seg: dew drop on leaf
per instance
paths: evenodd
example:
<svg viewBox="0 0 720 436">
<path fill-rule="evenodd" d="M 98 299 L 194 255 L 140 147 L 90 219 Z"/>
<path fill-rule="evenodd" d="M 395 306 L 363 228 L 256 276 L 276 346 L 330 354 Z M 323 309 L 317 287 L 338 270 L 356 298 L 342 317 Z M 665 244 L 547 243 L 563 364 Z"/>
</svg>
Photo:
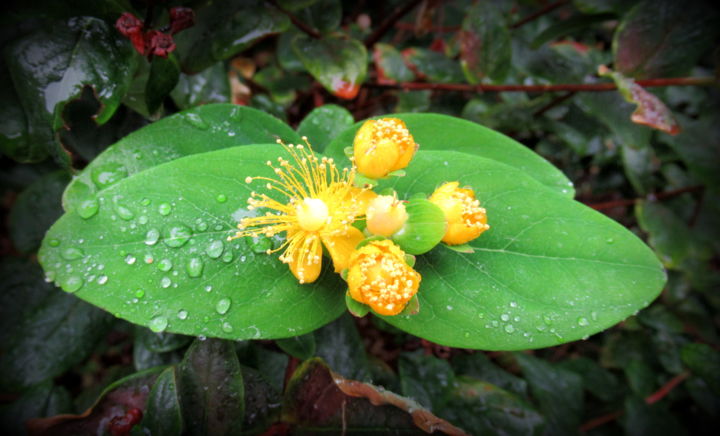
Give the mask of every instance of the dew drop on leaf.
<svg viewBox="0 0 720 436">
<path fill-rule="evenodd" d="M 168 321 L 166 317 L 162 316 L 157 316 L 150 321 L 149 326 L 150 330 L 157 333 L 163 332 L 167 327 L 168 325 Z"/>
<path fill-rule="evenodd" d="M 158 241 L 160 237 L 160 232 L 156 229 L 151 229 L 146 233 L 145 240 L 145 244 L 150 246 L 156 244 Z"/>
<path fill-rule="evenodd" d="M 182 320 L 188 319 L 187 318 L 188 316 L 188 312 L 185 310 L 180 310 L 179 312 L 178 310 L 177 317 Z"/>
<path fill-rule="evenodd" d="M 189 277 L 196 278 L 201 276 L 203 269 L 204 265 L 201 259 L 197 257 L 191 257 L 188 261 L 186 268 Z"/>
<path fill-rule="evenodd" d="M 264 236 L 257 237 L 252 237 L 249 243 L 251 250 L 256 253 L 265 253 L 268 249 L 272 249 L 272 240 Z"/>
<path fill-rule="evenodd" d="M 99 189 L 104 189 L 124 178 L 127 177 L 127 170 L 123 165 L 116 163 L 108 163 L 96 167 L 92 170 L 91 175 L 92 180 Z"/>
<path fill-rule="evenodd" d="M 513 333 L 514 333 L 515 329 L 511 324 L 509 324 L 504 327 L 505 332 L 510 334 Z"/>
<path fill-rule="evenodd" d="M 168 288 L 172 283 L 171 279 L 168 277 L 163 277 L 160 282 L 162 288 Z"/>
<path fill-rule="evenodd" d="M 222 330 L 225 332 L 229 333 L 233 331 L 233 329 L 232 325 L 228 322 L 224 322 L 222 325 Z"/>
<path fill-rule="evenodd" d="M 81 249 L 73 247 L 69 247 L 63 250 L 62 249 L 61 256 L 62 258 L 69 261 L 74 260 L 80 259 L 80 258 L 84 257 L 84 253 Z"/>
<path fill-rule="evenodd" d="M 223 298 L 217 302 L 215 307 L 217 312 L 222 315 L 226 314 L 227 313 L 229 309 L 231 304 L 231 300 L 228 298 Z"/>
<path fill-rule="evenodd" d="M 135 292 L 135 296 L 138 298 L 143 298 L 145 294 L 145 292 L 144 291 L 139 289 Z"/>
<path fill-rule="evenodd" d="M 63 281 L 62 287 L 65 291 L 70 292 L 76 292 L 81 289 L 84 284 L 83 278 L 76 276 L 69 276 Z"/>
<path fill-rule="evenodd" d="M 136 261 L 136 259 L 133 255 L 129 254 L 125 257 L 125 263 L 128 263 L 126 264 L 131 265 L 135 263 Z"/>
<path fill-rule="evenodd" d="M 210 258 L 215 259 L 219 258 L 222 254 L 224 250 L 224 245 L 222 241 L 217 240 L 210 243 L 206 250 L 206 253 Z"/>
<path fill-rule="evenodd" d="M 225 203 L 227 200 L 227 196 L 223 194 L 218 194 L 216 197 L 216 201 L 220 203 Z"/>
<path fill-rule="evenodd" d="M 584 317 L 579 317 L 581 318 L 578 318 L 577 322 L 579 326 L 588 326 L 589 324 L 589 323 L 588 319 Z"/>
<path fill-rule="evenodd" d="M 166 227 L 163 232 L 163 242 L 169 247 L 174 248 L 178 248 L 182 246 L 189 241 L 192 236 L 192 230 L 187 226 L 183 224 L 173 224 Z"/>
<path fill-rule="evenodd" d="M 123 220 L 128 221 L 134 218 L 134 213 L 127 207 L 120 202 L 121 198 L 117 196 L 113 198 L 113 208 L 117 215 Z"/>
<path fill-rule="evenodd" d="M 98 277 L 97 282 L 99 285 L 103 285 L 108 282 L 108 276 L 106 275 L 102 275 Z"/>
<path fill-rule="evenodd" d="M 56 247 L 60 245 L 60 241 L 57 239 L 52 239 L 47 243 L 52 247 Z"/>
<path fill-rule="evenodd" d="M 166 272 L 170 270 L 170 268 L 171 270 L 173 265 L 171 260 L 166 258 L 167 259 L 163 259 L 158 262 L 157 267 L 160 271 Z"/>
<path fill-rule="evenodd" d="M 166 203 L 161 203 L 158 207 L 158 213 L 163 216 L 166 216 L 170 214 L 172 210 L 172 206 L 170 204 Z"/>
<path fill-rule="evenodd" d="M 201 130 L 207 130 L 209 126 L 198 114 L 194 113 L 186 113 L 184 119 L 192 126 Z"/>
<path fill-rule="evenodd" d="M 84 219 L 88 219 L 96 215 L 99 210 L 99 204 L 96 199 L 86 199 L 79 204 L 76 209 L 79 216 Z"/>
</svg>

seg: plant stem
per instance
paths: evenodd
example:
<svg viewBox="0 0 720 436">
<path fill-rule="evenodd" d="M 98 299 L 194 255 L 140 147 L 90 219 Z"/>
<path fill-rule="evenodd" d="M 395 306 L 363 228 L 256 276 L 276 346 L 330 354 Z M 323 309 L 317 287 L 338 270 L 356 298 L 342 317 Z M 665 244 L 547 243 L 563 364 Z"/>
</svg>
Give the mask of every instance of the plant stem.
<svg viewBox="0 0 720 436">
<path fill-rule="evenodd" d="M 532 85 L 488 85 L 482 84 L 474 85 L 468 84 L 448 83 L 405 82 L 393 84 L 383 84 L 375 82 L 371 82 L 364 85 L 375 88 L 384 88 L 406 90 L 429 90 L 463 92 L 553 92 L 558 91 L 581 92 L 595 92 L 612 91 L 617 89 L 616 83 L 564 84 Z M 708 86 L 718 83 L 714 77 L 681 77 L 679 78 L 665 78 L 636 80 L 637 84 L 644 87 L 687 86 Z"/>
<path fill-rule="evenodd" d="M 510 29 L 515 29 L 520 27 L 560 7 L 568 3 L 568 0 L 561 0 L 554 3 L 552 3 L 537 11 L 514 23 L 509 26 Z"/>
<path fill-rule="evenodd" d="M 276 0 L 270 0 L 269 2 L 277 9 L 281 12 L 288 16 L 293 24 L 300 30 L 310 36 L 316 39 L 321 39 L 321 34 L 316 30 L 307 25 L 298 19 L 296 16 L 279 5 Z"/>
<path fill-rule="evenodd" d="M 411 0 L 395 9 L 364 41 L 364 44 L 367 48 L 371 47 L 384 36 L 390 28 L 394 26 L 396 22 L 419 4 L 422 0 Z"/>
</svg>

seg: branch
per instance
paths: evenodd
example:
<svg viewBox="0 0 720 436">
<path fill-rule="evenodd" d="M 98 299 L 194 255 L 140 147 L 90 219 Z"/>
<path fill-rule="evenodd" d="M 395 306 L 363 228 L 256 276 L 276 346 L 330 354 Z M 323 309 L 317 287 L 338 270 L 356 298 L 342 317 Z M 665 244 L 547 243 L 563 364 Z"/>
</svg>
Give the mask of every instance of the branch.
<svg viewBox="0 0 720 436">
<path fill-rule="evenodd" d="M 676 387 L 691 375 L 687 372 L 684 372 L 674 377 L 666 383 L 658 390 L 645 398 L 646 404 L 651 405 L 661 400 L 671 392 Z M 581 426 L 579 430 L 584 433 L 614 420 L 622 416 L 623 411 L 616 411 L 590 420 Z"/>
<path fill-rule="evenodd" d="M 318 31 L 312 28 L 301 21 L 294 15 L 279 5 L 276 0 L 268 0 L 272 5 L 281 12 L 288 16 L 293 24 L 300 30 L 312 37 L 316 39 L 320 39 L 321 35 Z"/>
<path fill-rule="evenodd" d="M 615 83 L 567 84 L 529 85 L 499 85 L 444 83 L 406 82 L 390 84 L 371 82 L 365 85 L 375 88 L 384 88 L 404 90 L 429 90 L 463 92 L 553 92 L 558 91 L 581 92 L 595 92 L 612 91 L 618 89 Z M 637 84 L 644 87 L 687 86 L 708 86 L 718 83 L 714 77 L 682 77 L 680 78 L 664 78 L 636 80 Z"/>
<path fill-rule="evenodd" d="M 369 48 L 382 38 L 389 29 L 394 26 L 396 22 L 410 11 L 422 1 L 420 0 L 411 0 L 397 8 L 376 28 L 377 29 L 364 40 L 364 45 Z"/>
<path fill-rule="evenodd" d="M 568 0 L 562 0 L 550 4 L 541 9 L 534 13 L 514 23 L 509 26 L 510 29 L 515 29 L 520 27 L 560 7 L 568 3 Z"/>
<path fill-rule="evenodd" d="M 640 201 L 648 199 L 651 200 L 662 200 L 678 196 L 687 193 L 703 191 L 705 186 L 699 185 L 686 187 L 670 191 L 661 192 L 647 195 L 647 198 L 622 199 L 599 203 L 591 204 L 586 205 L 596 210 L 605 210 L 620 207 L 632 206 Z"/>
</svg>

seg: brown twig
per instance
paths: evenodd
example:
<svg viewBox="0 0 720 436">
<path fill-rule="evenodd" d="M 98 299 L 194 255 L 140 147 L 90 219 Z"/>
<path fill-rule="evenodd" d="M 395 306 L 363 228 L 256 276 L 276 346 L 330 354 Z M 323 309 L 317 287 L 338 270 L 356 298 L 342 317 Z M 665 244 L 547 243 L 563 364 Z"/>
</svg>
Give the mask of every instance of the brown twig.
<svg viewBox="0 0 720 436">
<path fill-rule="evenodd" d="M 364 41 L 364 45 L 369 48 L 382 38 L 389 29 L 394 26 L 397 21 L 409 12 L 421 2 L 421 0 L 411 0 L 395 9 Z"/>
<path fill-rule="evenodd" d="M 406 82 L 391 84 L 371 82 L 364 85 L 369 87 L 408 90 L 429 90 L 463 92 L 552 92 L 559 91 L 582 92 L 593 92 L 612 91 L 617 89 L 615 83 L 608 82 L 602 83 L 578 84 L 518 85 L 500 85 L 444 83 Z M 680 78 L 666 78 L 637 80 L 636 83 L 644 87 L 685 86 L 709 86 L 718 82 L 714 77 L 682 77 Z"/>
<path fill-rule="evenodd" d="M 316 39 L 320 39 L 321 35 L 318 31 L 312 28 L 301 21 L 293 14 L 289 11 L 288 11 L 278 4 L 276 0 L 268 0 L 272 5 L 281 12 L 288 16 L 293 24 L 300 30 L 312 37 Z"/>
<path fill-rule="evenodd" d="M 520 27 L 560 7 L 568 3 L 568 0 L 562 0 L 550 4 L 541 9 L 510 25 L 510 29 L 515 29 Z"/>
<path fill-rule="evenodd" d="M 660 200 L 671 198 L 687 193 L 697 192 L 704 190 L 704 186 L 700 185 L 695 185 L 670 191 L 660 192 L 648 195 L 646 198 L 622 199 L 599 203 L 591 204 L 586 205 L 596 210 L 605 210 L 620 207 L 632 206 L 639 202 L 647 199 Z"/>
<path fill-rule="evenodd" d="M 666 383 L 658 390 L 645 398 L 646 404 L 651 405 L 661 400 L 669 394 L 672 390 L 690 376 L 689 372 L 684 372 L 674 377 Z M 581 426 L 579 430 L 584 433 L 614 420 L 622 416 L 623 411 L 615 411 L 605 415 L 589 420 Z"/>
<path fill-rule="evenodd" d="M 572 91 L 565 94 L 559 96 L 555 98 L 547 104 L 538 110 L 533 114 L 534 117 L 538 117 L 542 115 L 549 110 L 564 102 L 575 95 L 577 92 Z"/>
</svg>

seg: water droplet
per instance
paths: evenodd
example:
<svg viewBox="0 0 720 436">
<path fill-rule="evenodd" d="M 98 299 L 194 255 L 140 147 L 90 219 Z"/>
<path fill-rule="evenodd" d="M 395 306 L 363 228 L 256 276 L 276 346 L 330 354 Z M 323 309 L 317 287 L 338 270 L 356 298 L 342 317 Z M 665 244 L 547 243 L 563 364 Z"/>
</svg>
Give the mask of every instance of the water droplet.
<svg viewBox="0 0 720 436">
<path fill-rule="evenodd" d="M 94 199 L 87 199 L 83 201 L 77 206 L 76 210 L 79 216 L 84 219 L 88 219 L 96 215 L 99 210 L 99 204 L 97 200 L 93 198 Z"/>
<path fill-rule="evenodd" d="M 143 259 L 146 264 L 150 264 L 154 262 L 154 259 L 151 254 L 145 254 Z"/>
<path fill-rule="evenodd" d="M 188 275 L 193 278 L 200 277 L 202 273 L 204 265 L 201 259 L 197 257 L 191 257 L 188 261 L 186 268 Z"/>
<path fill-rule="evenodd" d="M 232 261 L 234 257 L 234 256 L 232 251 L 228 250 L 223 254 L 222 259 L 223 262 L 228 263 Z"/>
<path fill-rule="evenodd" d="M 232 325 L 228 322 L 224 322 L 222 325 L 222 330 L 225 332 L 229 333 L 233 331 L 233 329 Z"/>
<path fill-rule="evenodd" d="M 150 330 L 157 333 L 163 332 L 167 328 L 168 324 L 168 319 L 163 316 L 157 316 L 150 321 L 149 326 Z"/>
<path fill-rule="evenodd" d="M 163 234 L 163 242 L 169 247 L 174 248 L 178 248 L 184 245 L 192 236 L 192 230 L 184 224 L 172 224 L 164 229 Z"/>
<path fill-rule="evenodd" d="M 206 285 L 204 288 L 205 291 L 207 292 L 211 292 L 213 288 L 212 287 L 211 285 Z"/>
<path fill-rule="evenodd" d="M 484 313 L 478 313 L 477 315 L 479 319 L 484 319 L 485 316 Z"/>
<path fill-rule="evenodd" d="M 509 306 L 514 308 L 517 307 L 517 303 L 513 301 L 514 302 L 510 302 L 509 305 Z"/>
<path fill-rule="evenodd" d="M 195 226 L 196 228 L 199 232 L 203 232 L 207 230 L 208 228 L 208 224 L 203 221 L 198 221 Z"/>
<path fill-rule="evenodd" d="M 272 249 L 272 241 L 270 238 L 263 236 L 257 237 L 252 237 L 249 242 L 249 246 L 253 252 L 258 253 L 265 253 L 267 250 Z"/>
<path fill-rule="evenodd" d="M 99 285 L 103 285 L 108 282 L 108 276 L 106 275 L 102 275 L 98 277 L 97 282 Z"/>
<path fill-rule="evenodd" d="M 122 220 L 128 221 L 134 218 L 134 213 L 126 206 L 121 203 L 122 197 L 120 196 L 115 196 L 113 199 L 113 209 Z"/>
<path fill-rule="evenodd" d="M 469 338 L 470 336 L 470 332 L 467 332 L 467 330 L 464 334 L 465 339 L 466 338 Z"/>
<path fill-rule="evenodd" d="M 231 304 L 231 300 L 228 298 L 223 298 L 217 302 L 216 306 L 216 310 L 219 314 L 223 315 L 227 313 L 229 309 Z"/>
<path fill-rule="evenodd" d="M 146 206 L 150 205 L 151 202 L 150 199 L 146 198 L 143 198 L 140 202 L 140 203 L 142 206 Z"/>
<path fill-rule="evenodd" d="M 160 237 L 160 232 L 156 229 L 151 229 L 147 231 L 145 238 L 145 244 L 150 246 L 156 244 L 158 241 Z"/>
<path fill-rule="evenodd" d="M 55 277 L 55 272 L 53 271 L 47 271 L 45 274 L 45 281 L 49 283 L 54 281 Z"/>
<path fill-rule="evenodd" d="M 172 206 L 170 204 L 166 203 L 161 203 L 158 207 L 158 213 L 163 216 L 166 216 L 170 214 L 172 210 Z"/>
<path fill-rule="evenodd" d="M 168 277 L 163 277 L 160 282 L 162 288 L 168 288 L 172 283 L 171 279 Z"/>
<path fill-rule="evenodd" d="M 505 326 L 504 329 L 506 333 L 510 333 L 510 334 L 514 332 L 515 330 L 515 328 L 510 324 L 509 324 Z"/>
<path fill-rule="evenodd" d="M 130 254 L 125 257 L 125 262 L 129 265 L 131 265 L 135 263 L 136 262 L 136 258 Z"/>
<path fill-rule="evenodd" d="M 581 318 L 578 318 L 577 322 L 579 326 L 588 326 L 589 324 L 589 323 L 588 319 L 584 317 L 579 317 Z"/>
<path fill-rule="evenodd" d="M 500 319 L 503 321 L 508 321 L 510 318 L 511 317 L 507 314 L 501 314 Z"/>
<path fill-rule="evenodd" d="M 148 220 L 148 217 L 144 215 L 141 215 L 138 219 L 138 223 L 142 225 L 147 224 Z"/>
<path fill-rule="evenodd" d="M 216 201 L 220 203 L 225 203 L 227 200 L 227 196 L 223 194 L 218 194 L 216 197 Z"/>
<path fill-rule="evenodd" d="M 192 126 L 201 130 L 206 130 L 209 126 L 198 114 L 194 113 L 186 113 L 184 119 Z"/>
<path fill-rule="evenodd" d="M 447 305 L 446 308 L 448 311 L 452 311 L 453 310 L 453 306 L 449 305 Z"/>
<path fill-rule="evenodd" d="M 123 165 L 116 163 L 108 163 L 95 167 L 91 173 L 91 178 L 92 180 L 98 188 L 103 189 L 115 183 L 124 178 L 128 175 L 127 169 Z"/>
<path fill-rule="evenodd" d="M 73 247 L 68 247 L 61 252 L 61 257 L 66 260 L 70 261 L 79 259 L 84 257 L 84 253 L 81 249 Z"/>
<path fill-rule="evenodd" d="M 552 319 L 547 315 L 543 315 L 543 322 L 548 326 L 552 324 Z"/>
<path fill-rule="evenodd" d="M 71 293 L 76 292 L 81 289 L 84 284 L 83 278 L 76 276 L 68 276 L 63 282 L 61 286 L 66 291 Z"/>
<path fill-rule="evenodd" d="M 177 317 L 182 320 L 188 319 L 187 318 L 188 316 L 188 312 L 185 310 L 180 310 L 179 312 L 178 310 Z"/>
<path fill-rule="evenodd" d="M 598 315 L 597 312 L 593 311 L 592 313 L 591 311 L 591 317 L 593 321 L 597 320 Z"/>
<path fill-rule="evenodd" d="M 142 290 L 138 290 L 135 292 L 135 296 L 138 298 L 143 298 L 145 294 L 146 293 Z"/>
<path fill-rule="evenodd" d="M 210 258 L 215 259 L 219 258 L 222 254 L 224 250 L 224 245 L 222 241 L 217 240 L 210 243 L 206 250 L 206 253 Z"/>
<path fill-rule="evenodd" d="M 157 265 L 158 269 L 164 272 L 166 272 L 173 268 L 172 267 L 173 265 L 171 260 L 166 258 L 159 261 Z"/>
<path fill-rule="evenodd" d="M 60 245 L 60 241 L 57 239 L 52 239 L 48 241 L 48 244 L 52 247 L 56 247 Z"/>
<path fill-rule="evenodd" d="M 614 243 L 614 239 L 613 238 L 609 238 L 605 241 L 609 244 L 613 244 Z"/>
</svg>

